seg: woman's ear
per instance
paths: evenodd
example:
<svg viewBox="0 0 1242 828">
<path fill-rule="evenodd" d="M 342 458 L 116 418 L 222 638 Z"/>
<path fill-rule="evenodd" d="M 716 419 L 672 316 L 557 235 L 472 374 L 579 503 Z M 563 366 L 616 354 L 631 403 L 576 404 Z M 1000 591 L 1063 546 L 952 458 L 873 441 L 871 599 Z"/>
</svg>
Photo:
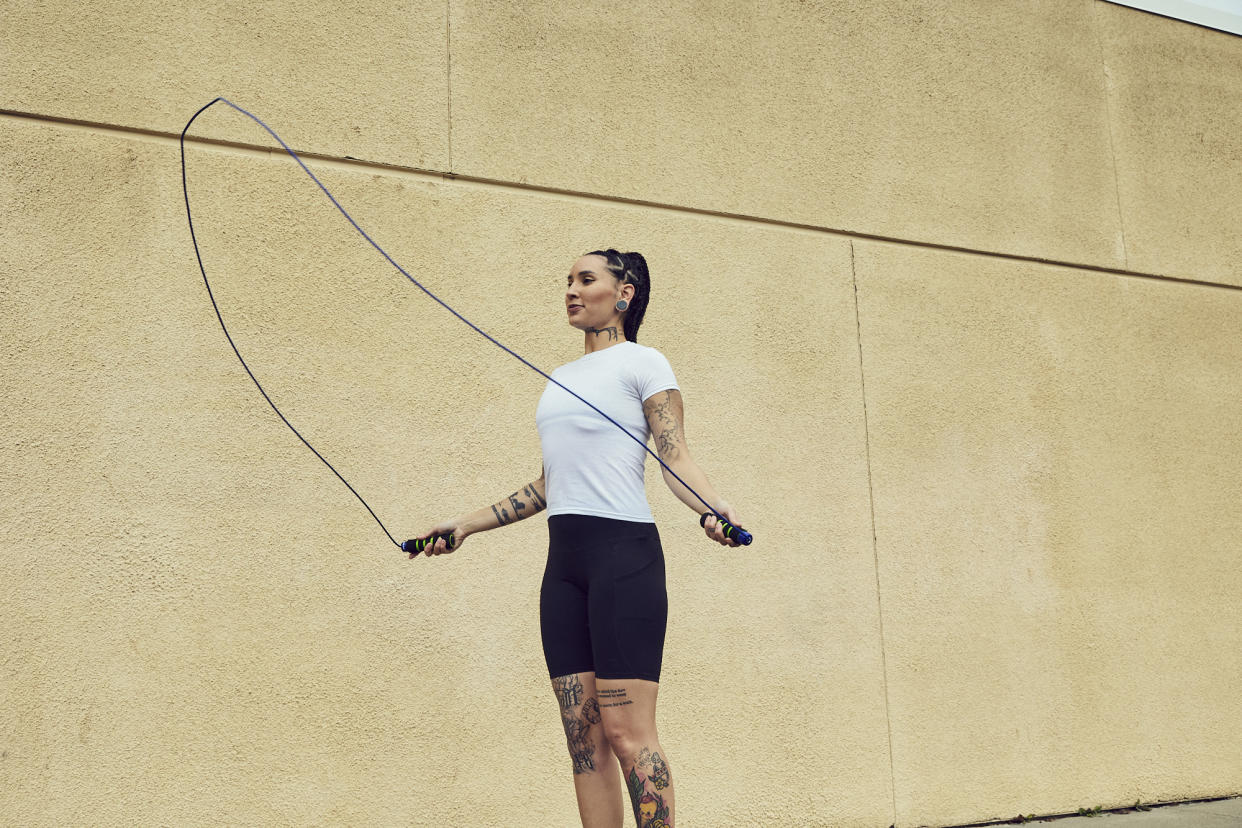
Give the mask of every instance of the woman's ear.
<svg viewBox="0 0 1242 828">
<path fill-rule="evenodd" d="M 634 285 L 625 282 L 621 287 L 621 290 L 618 299 L 624 299 L 628 302 L 632 302 L 636 293 L 636 289 Z"/>
</svg>

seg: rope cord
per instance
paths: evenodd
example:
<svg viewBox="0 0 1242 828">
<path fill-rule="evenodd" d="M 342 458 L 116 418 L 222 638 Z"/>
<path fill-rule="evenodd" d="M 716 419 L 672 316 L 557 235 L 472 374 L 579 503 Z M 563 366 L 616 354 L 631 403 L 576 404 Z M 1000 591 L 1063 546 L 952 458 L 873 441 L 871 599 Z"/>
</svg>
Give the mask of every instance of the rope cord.
<svg viewBox="0 0 1242 828">
<path fill-rule="evenodd" d="M 520 355 L 481 329 L 442 300 L 417 280 L 366 233 L 301 159 L 269 126 L 256 116 L 223 97 L 217 97 L 200 109 L 189 119 L 180 136 L 180 151 L 183 185 L 189 228 L 199 267 L 212 304 L 223 331 L 237 357 L 268 403 L 281 419 L 294 433 L 346 486 L 363 505 L 398 549 L 402 547 L 363 498 L 328 461 L 306 439 L 278 409 L 242 356 L 228 331 L 209 283 L 195 234 L 188 192 L 185 153 L 185 138 L 192 124 L 202 113 L 217 103 L 223 103 L 254 121 L 273 137 L 319 187 L 333 204 L 366 241 L 373 247 L 410 282 L 472 329 L 523 364 L 576 398 L 598 413 L 636 442 L 722 522 L 728 523 L 721 514 L 678 475 L 638 437 L 596 406 L 556 380 Z"/>
</svg>

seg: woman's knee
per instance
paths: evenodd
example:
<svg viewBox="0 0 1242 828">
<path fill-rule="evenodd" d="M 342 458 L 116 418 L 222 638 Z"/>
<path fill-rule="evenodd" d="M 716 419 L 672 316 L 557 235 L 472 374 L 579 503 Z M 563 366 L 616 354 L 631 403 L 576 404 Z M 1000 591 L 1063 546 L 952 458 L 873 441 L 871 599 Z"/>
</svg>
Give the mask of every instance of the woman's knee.
<svg viewBox="0 0 1242 828">
<path fill-rule="evenodd" d="M 632 762 L 642 749 L 656 745 L 655 708 L 656 684 L 651 682 L 629 682 L 601 681 L 597 689 L 604 738 L 616 756 L 624 762 Z"/>
</svg>

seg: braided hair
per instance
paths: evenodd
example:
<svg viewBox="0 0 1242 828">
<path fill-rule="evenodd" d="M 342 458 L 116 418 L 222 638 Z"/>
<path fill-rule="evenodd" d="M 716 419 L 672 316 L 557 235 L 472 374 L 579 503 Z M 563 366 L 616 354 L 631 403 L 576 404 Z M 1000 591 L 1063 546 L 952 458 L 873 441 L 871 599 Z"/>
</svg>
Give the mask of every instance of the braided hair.
<svg viewBox="0 0 1242 828">
<path fill-rule="evenodd" d="M 639 252 L 630 252 L 622 253 L 614 249 L 596 250 L 586 255 L 597 255 L 604 258 L 608 269 L 619 281 L 633 285 L 635 292 L 627 310 L 623 314 L 623 328 L 626 339 L 636 343 L 638 330 L 642 322 L 648 303 L 650 291 L 650 279 L 647 264 L 644 257 Z"/>
</svg>

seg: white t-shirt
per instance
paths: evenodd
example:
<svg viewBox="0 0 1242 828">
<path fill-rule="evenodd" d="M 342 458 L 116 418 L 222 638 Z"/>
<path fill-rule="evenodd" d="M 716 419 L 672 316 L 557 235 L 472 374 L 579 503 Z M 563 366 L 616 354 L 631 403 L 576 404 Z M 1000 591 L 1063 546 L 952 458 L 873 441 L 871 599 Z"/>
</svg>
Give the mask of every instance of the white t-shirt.
<svg viewBox="0 0 1242 828">
<path fill-rule="evenodd" d="M 553 371 L 551 376 L 621 424 L 643 443 L 636 442 L 594 410 L 549 381 L 536 409 L 536 422 L 542 446 L 548 514 L 582 514 L 638 522 L 654 522 L 644 488 L 645 445 L 650 431 L 643 409 L 643 402 L 660 391 L 678 388 L 670 363 L 657 349 L 626 341 L 588 354 Z"/>
</svg>

